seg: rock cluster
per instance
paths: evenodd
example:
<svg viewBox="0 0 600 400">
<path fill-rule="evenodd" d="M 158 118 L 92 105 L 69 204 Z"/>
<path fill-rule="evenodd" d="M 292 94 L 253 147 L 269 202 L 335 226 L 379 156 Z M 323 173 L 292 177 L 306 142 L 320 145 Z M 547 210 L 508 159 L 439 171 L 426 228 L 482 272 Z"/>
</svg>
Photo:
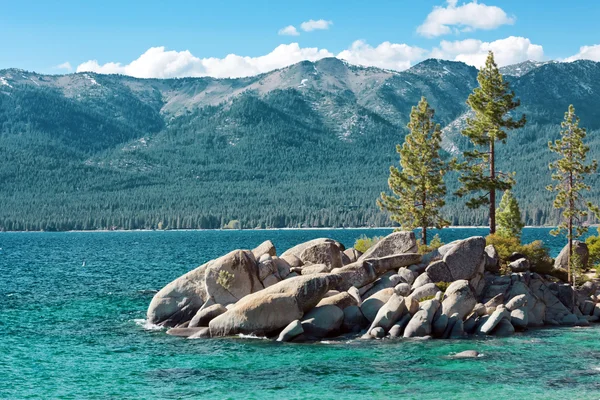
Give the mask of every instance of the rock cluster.
<svg viewBox="0 0 600 400">
<path fill-rule="evenodd" d="M 273 244 L 268 240 L 253 250 L 237 250 L 207 263 L 171 282 L 155 295 L 148 308 L 147 317 L 150 323 L 171 327 L 169 334 L 193 338 L 201 338 L 248 334 L 266 336 L 281 341 L 311 341 L 351 333 L 362 333 L 363 338 L 403 337 L 408 338 L 461 338 L 470 335 L 488 335 L 505 336 L 533 327 L 548 325 L 587 325 L 600 319 L 600 297 L 594 282 L 588 282 L 574 293 L 570 286 L 529 270 L 529 260 L 517 254 L 509 266 L 513 273 L 499 276 L 499 258 L 493 246 L 487 246 L 484 237 L 473 237 L 449 243 L 428 254 L 419 255 L 414 232 L 394 232 L 362 254 L 354 249 L 345 249 L 340 243 L 330 239 L 317 239 L 297 245 L 278 256 Z"/>
</svg>

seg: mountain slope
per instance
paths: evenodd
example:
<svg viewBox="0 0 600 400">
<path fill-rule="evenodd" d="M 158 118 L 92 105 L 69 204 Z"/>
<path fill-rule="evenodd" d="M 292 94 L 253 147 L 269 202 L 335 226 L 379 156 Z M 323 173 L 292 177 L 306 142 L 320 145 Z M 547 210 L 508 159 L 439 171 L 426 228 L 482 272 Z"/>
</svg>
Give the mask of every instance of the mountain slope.
<svg viewBox="0 0 600 400">
<path fill-rule="evenodd" d="M 394 145 L 402 142 L 411 107 L 424 95 L 436 110 L 436 119 L 444 128 L 444 148 L 450 157 L 469 145 L 459 132 L 468 112 L 464 102 L 476 84 L 477 70 L 461 63 L 429 59 L 404 72 L 358 67 L 336 59 L 325 59 L 315 62 L 304 62 L 254 77 L 238 79 L 191 78 L 162 80 L 87 73 L 56 76 L 47 76 L 13 69 L 0 71 L 0 204 L 0 229 L 44 229 L 48 230 L 118 228 L 218 228 L 238 219 L 243 227 L 326 226 L 361 226 L 389 224 L 388 218 L 375 207 L 375 200 L 386 187 L 389 164 L 398 163 Z M 500 167 L 517 172 L 517 194 L 529 224 L 542 224 L 554 221 L 550 198 L 542 189 L 549 179 L 547 142 L 558 135 L 559 124 L 570 101 L 575 104 L 585 126 L 598 130 L 600 121 L 594 110 L 600 102 L 600 64 L 582 61 L 569 64 L 553 63 L 532 66 L 524 75 L 507 77 L 523 103 L 520 111 L 528 114 L 528 127 L 511 134 L 507 145 L 498 147 Z M 454 224 L 485 224 L 485 212 L 466 210 L 462 201 L 449 196 L 447 212 Z M 591 132 L 592 154 L 600 155 L 598 132 Z M 449 193 L 457 187 L 455 176 L 448 175 Z"/>
</svg>

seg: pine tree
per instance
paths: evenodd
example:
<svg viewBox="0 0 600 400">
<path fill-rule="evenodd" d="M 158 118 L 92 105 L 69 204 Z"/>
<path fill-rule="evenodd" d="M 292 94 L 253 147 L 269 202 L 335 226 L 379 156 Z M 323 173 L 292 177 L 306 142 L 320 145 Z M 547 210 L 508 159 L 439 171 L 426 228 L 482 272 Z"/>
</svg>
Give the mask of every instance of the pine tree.
<svg viewBox="0 0 600 400">
<path fill-rule="evenodd" d="M 489 205 L 489 213 L 490 235 L 496 232 L 496 192 L 510 190 L 515 183 L 514 174 L 505 173 L 496 170 L 495 147 L 497 140 L 505 144 L 507 137 L 507 131 L 523 127 L 527 123 L 524 115 L 518 120 L 513 119 L 509 114 L 520 105 L 520 101 L 514 99 L 514 92 L 509 91 L 509 84 L 503 78 L 494 60 L 493 54 L 490 50 L 484 67 L 479 71 L 478 78 L 479 85 L 469 97 L 467 103 L 471 108 L 475 118 L 467 118 L 467 127 L 462 131 L 463 135 L 468 137 L 476 148 L 464 152 L 465 163 L 454 163 L 458 170 L 462 172 L 459 180 L 463 186 L 455 193 L 461 197 L 473 193 L 485 192 L 472 198 L 466 203 L 467 207 L 475 209 L 485 205 Z"/>
<path fill-rule="evenodd" d="M 387 183 L 395 196 L 389 196 L 383 193 L 377 203 L 381 209 L 391 212 L 391 219 L 399 223 L 403 229 L 422 228 L 421 238 L 422 244 L 427 245 L 427 228 L 432 226 L 442 228 L 450 224 L 440 215 L 440 210 L 445 204 L 446 187 L 443 179 L 447 168 L 440 156 L 441 144 L 441 130 L 439 124 L 433 123 L 434 111 L 423 97 L 416 107 L 412 108 L 408 128 L 410 132 L 406 137 L 403 146 L 397 145 L 396 150 L 399 154 L 401 170 L 394 166 L 390 167 L 390 176 Z"/>
<path fill-rule="evenodd" d="M 509 238 L 516 238 L 520 241 L 522 230 L 524 226 L 521 216 L 521 212 L 517 201 L 510 190 L 504 191 L 504 193 L 499 206 L 496 211 L 497 221 L 497 234 L 502 237 Z"/>
<path fill-rule="evenodd" d="M 553 204 L 554 208 L 562 210 L 562 220 L 556 229 L 551 232 L 555 236 L 565 231 L 568 242 L 568 271 L 569 281 L 574 285 L 575 259 L 573 251 L 573 241 L 583 235 L 588 229 L 583 223 L 591 211 L 597 218 L 600 214 L 600 209 L 589 201 L 585 201 L 582 192 L 590 190 L 590 186 L 585 183 L 585 176 L 597 171 L 598 165 L 596 159 L 586 164 L 586 156 L 590 148 L 583 143 L 587 131 L 579 126 L 580 120 L 576 115 L 574 106 L 570 105 L 562 123 L 561 138 L 548 144 L 551 151 L 558 154 L 561 158 L 549 164 L 550 169 L 555 171 L 552 176 L 553 180 L 557 181 L 555 185 L 548 185 L 547 190 L 557 193 Z"/>
</svg>

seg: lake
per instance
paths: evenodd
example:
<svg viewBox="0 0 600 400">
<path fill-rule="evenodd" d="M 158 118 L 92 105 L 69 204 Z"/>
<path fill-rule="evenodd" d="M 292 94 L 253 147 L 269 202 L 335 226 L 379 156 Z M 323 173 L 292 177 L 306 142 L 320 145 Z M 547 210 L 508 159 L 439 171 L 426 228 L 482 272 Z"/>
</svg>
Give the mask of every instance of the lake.
<svg viewBox="0 0 600 400">
<path fill-rule="evenodd" d="M 353 340 L 329 341 L 313 344 L 284 344 L 249 338 L 200 340 L 187 340 L 144 328 L 145 312 L 154 292 L 182 274 L 209 260 L 237 248 L 252 248 L 270 238 L 280 253 L 297 243 L 319 237 L 331 237 L 350 247 L 362 233 L 369 236 L 389 234 L 392 229 L 111 232 L 19 233 L 0 233 L 0 399 L 53 398 L 76 399 L 99 398 L 142 399 L 252 398 L 257 399 L 338 399 L 409 398 L 429 399 L 477 398 L 600 399 L 600 324 L 585 328 L 560 328 L 533 330 L 507 338 L 417 341 L 400 340 L 370 341 Z M 545 240 L 555 257 L 566 240 L 551 237 L 546 228 L 525 228 L 522 241 Z M 475 235 L 485 235 L 488 231 L 478 228 L 449 228 L 440 232 L 444 242 Z M 447 355 L 471 348 L 484 354 L 478 359 L 452 360 Z"/>
</svg>

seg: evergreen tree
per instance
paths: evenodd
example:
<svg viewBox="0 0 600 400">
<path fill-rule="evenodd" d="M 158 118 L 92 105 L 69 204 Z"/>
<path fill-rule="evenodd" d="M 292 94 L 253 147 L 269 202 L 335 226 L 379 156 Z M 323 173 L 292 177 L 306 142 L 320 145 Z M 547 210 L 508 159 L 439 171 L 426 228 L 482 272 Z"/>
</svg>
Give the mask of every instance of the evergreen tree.
<svg viewBox="0 0 600 400">
<path fill-rule="evenodd" d="M 522 230 L 524 226 L 521 216 L 521 212 L 517 201 L 510 190 L 504 191 L 504 193 L 499 206 L 496 211 L 497 221 L 497 234 L 502 237 L 509 238 L 516 238 L 520 240 Z"/>
<path fill-rule="evenodd" d="M 580 120 L 576 115 L 574 106 L 570 105 L 562 123 L 561 138 L 549 143 L 550 150 L 559 155 L 560 159 L 549 164 L 550 169 L 554 171 L 552 179 L 558 182 L 554 185 L 550 185 L 546 188 L 552 192 L 556 192 L 556 197 L 553 204 L 554 208 L 562 210 L 562 222 L 551 233 L 556 236 L 565 231 L 568 242 L 568 271 L 569 281 L 574 285 L 575 263 L 573 249 L 573 241 L 584 234 L 588 228 L 583 225 L 590 212 L 597 217 L 600 215 L 600 209 L 589 201 L 585 201 L 582 192 L 590 190 L 590 186 L 585 183 L 585 176 L 596 172 L 598 165 L 596 160 L 586 164 L 586 156 L 590 148 L 583 143 L 587 131 L 579 126 Z"/>
<path fill-rule="evenodd" d="M 421 240 L 423 245 L 427 245 L 427 228 L 431 226 L 442 228 L 450 224 L 440 215 L 440 210 L 445 204 L 446 187 L 443 179 L 446 172 L 446 168 L 440 156 L 441 142 L 441 130 L 439 124 L 433 123 L 434 111 L 423 97 L 416 107 L 412 108 L 408 128 L 410 132 L 406 137 L 403 146 L 397 145 L 396 149 L 400 156 L 400 162 L 401 170 L 391 165 L 388 183 L 394 195 L 390 197 L 383 192 L 377 203 L 381 209 L 391 212 L 391 219 L 397 222 L 405 229 L 422 228 Z"/>
<path fill-rule="evenodd" d="M 460 197 L 473 193 L 485 192 L 472 198 L 466 203 L 467 207 L 475 209 L 485 205 L 489 205 L 489 216 L 490 234 L 494 234 L 496 230 L 496 192 L 510 190 L 515 183 L 514 174 L 509 174 L 496 170 L 495 146 L 497 141 L 505 143 L 507 138 L 507 131 L 523 127 L 527 123 L 524 115 L 518 120 L 513 119 L 509 114 L 520 105 L 520 101 L 514 99 L 514 92 L 509 91 L 509 84 L 503 78 L 494 60 L 493 54 L 490 50 L 484 67 L 479 71 L 478 78 L 479 85 L 469 97 L 467 102 L 475 116 L 467 119 L 467 127 L 462 131 L 463 135 L 469 138 L 475 148 L 464 152 L 465 163 L 455 164 L 462 173 L 459 179 L 462 186 L 456 193 Z"/>
</svg>

